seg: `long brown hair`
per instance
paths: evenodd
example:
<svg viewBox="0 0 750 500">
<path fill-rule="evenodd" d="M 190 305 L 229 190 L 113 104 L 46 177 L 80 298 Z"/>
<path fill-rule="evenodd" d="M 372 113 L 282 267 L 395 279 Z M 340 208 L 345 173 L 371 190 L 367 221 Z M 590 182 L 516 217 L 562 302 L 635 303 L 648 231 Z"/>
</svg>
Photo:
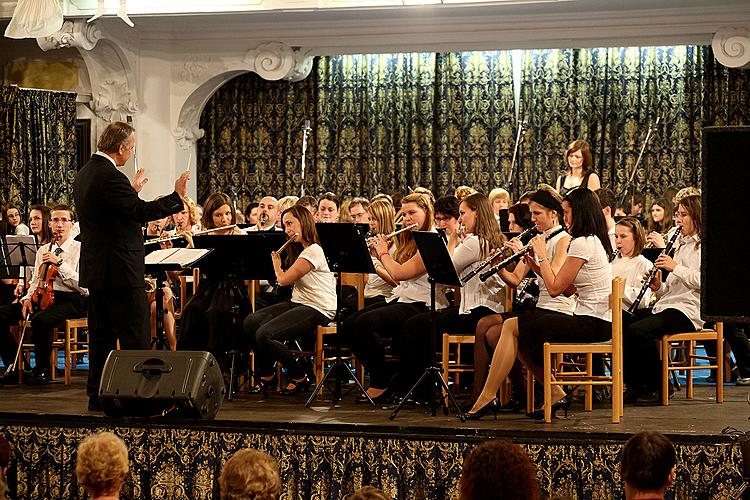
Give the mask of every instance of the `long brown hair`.
<svg viewBox="0 0 750 500">
<path fill-rule="evenodd" d="M 434 212 L 432 203 L 428 195 L 414 192 L 404 197 L 401 202 L 402 206 L 407 203 L 414 203 L 425 212 L 425 220 L 421 227 L 415 229 L 422 231 L 431 231 L 433 228 Z M 398 241 L 397 248 L 394 254 L 394 260 L 401 264 L 407 261 L 417 253 L 417 249 L 416 244 L 410 231 L 406 231 L 398 236 Z"/>
<path fill-rule="evenodd" d="M 565 154 L 566 171 L 569 175 L 573 172 L 568 161 L 569 156 L 576 151 L 580 151 L 582 155 L 582 175 L 584 176 L 591 172 L 593 163 L 593 159 L 590 146 L 586 140 L 578 139 L 569 144 Z M 581 187 L 587 187 L 586 185 Z"/>
<path fill-rule="evenodd" d="M 204 203 L 203 212 L 201 223 L 204 229 L 214 229 L 215 227 L 213 220 L 213 212 L 215 211 L 224 205 L 229 205 L 231 212 L 231 221 L 229 225 L 236 224 L 236 215 L 233 203 L 232 202 L 228 195 L 222 192 L 217 192 L 209 196 Z"/>
<path fill-rule="evenodd" d="M 291 266 L 298 257 L 304 248 L 303 244 L 299 240 L 300 238 L 310 244 L 319 243 L 319 239 L 315 224 L 314 218 L 308 209 L 300 205 L 295 205 L 285 210 L 282 214 L 282 227 L 284 217 L 287 213 L 299 220 L 301 233 L 298 240 L 290 244 L 285 248 L 284 262 L 287 267 Z"/>
<path fill-rule="evenodd" d="M 634 242 L 633 257 L 640 255 L 646 243 L 645 232 L 639 220 L 634 217 L 626 217 L 616 222 L 616 225 L 621 225 L 627 228 L 633 236 Z"/>
<path fill-rule="evenodd" d="M 505 237 L 500 231 L 488 198 L 483 193 L 474 193 L 464 198 L 462 202 L 475 212 L 475 225 L 473 233 L 478 236 L 480 244 L 482 258 L 486 257 L 491 250 L 501 248 L 505 241 Z"/>
<path fill-rule="evenodd" d="M 697 195 L 690 195 L 692 196 L 687 196 L 681 199 L 678 204 L 678 211 L 680 206 L 683 206 L 692 220 L 699 238 L 702 238 L 702 212 L 701 197 Z M 696 245 L 696 249 L 700 247 L 700 239 Z"/>
</svg>

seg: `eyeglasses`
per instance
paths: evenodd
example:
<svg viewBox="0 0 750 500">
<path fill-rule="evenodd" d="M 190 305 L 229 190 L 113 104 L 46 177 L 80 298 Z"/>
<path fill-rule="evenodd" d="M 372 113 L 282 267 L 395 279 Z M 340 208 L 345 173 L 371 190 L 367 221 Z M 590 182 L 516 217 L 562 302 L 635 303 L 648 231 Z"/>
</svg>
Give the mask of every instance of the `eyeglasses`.
<svg viewBox="0 0 750 500">
<path fill-rule="evenodd" d="M 50 221 L 54 224 L 63 224 L 65 223 L 72 222 L 72 220 L 67 218 L 54 218 Z"/>
</svg>

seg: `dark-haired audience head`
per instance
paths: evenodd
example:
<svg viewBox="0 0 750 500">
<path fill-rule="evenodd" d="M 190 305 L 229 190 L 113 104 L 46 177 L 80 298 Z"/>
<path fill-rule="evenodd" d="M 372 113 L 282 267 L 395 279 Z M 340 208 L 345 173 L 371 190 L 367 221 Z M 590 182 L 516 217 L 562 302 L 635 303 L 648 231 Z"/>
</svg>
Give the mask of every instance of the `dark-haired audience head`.
<svg viewBox="0 0 750 500">
<path fill-rule="evenodd" d="M 112 433 L 104 431 L 96 433 L 88 436 L 82 440 L 77 449 L 76 474 L 78 483 L 82 485 L 92 499 L 106 496 L 119 498 L 119 493 L 129 469 L 128 450 L 123 440 Z"/>
<path fill-rule="evenodd" d="M 11 451 L 9 442 L 0 434 L 0 500 L 5 500 L 7 491 L 7 470 L 9 466 L 10 458 L 10 451 Z"/>
<path fill-rule="evenodd" d="M 625 483 L 625 496 L 627 500 L 638 498 L 663 498 L 666 490 L 674 480 L 676 457 L 676 452 L 670 440 L 659 432 L 646 431 L 636 434 L 629 439 L 623 448 L 620 466 L 620 474 Z"/>
<path fill-rule="evenodd" d="M 253 225 L 257 224 L 257 219 L 259 202 L 250 202 L 246 207 L 244 212 L 245 218 L 247 224 Z"/>
<path fill-rule="evenodd" d="M 315 215 L 317 211 L 318 200 L 314 197 L 309 195 L 302 196 L 297 202 L 297 205 L 303 206 L 309 210 L 311 214 Z"/>
<path fill-rule="evenodd" d="M 664 233 L 673 226 L 673 217 L 675 209 L 671 202 L 664 199 L 658 199 L 651 203 L 647 219 L 649 232 L 654 231 L 660 233 Z"/>
<path fill-rule="evenodd" d="M 612 253 L 612 248 L 606 224 L 599 200 L 595 193 L 587 188 L 578 188 L 569 192 L 565 197 L 563 201 L 564 219 L 568 232 L 574 237 L 597 236 L 600 240 L 608 256 Z"/>
<path fill-rule="evenodd" d="M 275 500 L 281 488 L 278 465 L 275 459 L 266 453 L 253 449 L 248 448 L 237 451 L 226 463 L 222 469 L 219 480 L 221 500 Z M 303 210 L 307 211 L 303 206 Z"/>
<path fill-rule="evenodd" d="M 643 195 L 639 193 L 635 193 L 627 198 L 630 202 L 631 205 L 629 215 L 634 216 L 638 216 L 642 213 L 644 206 L 645 201 Z"/>
<path fill-rule="evenodd" d="M 120 166 L 124 165 L 127 161 L 135 152 L 135 129 L 129 124 L 122 122 L 111 122 L 105 129 L 100 136 L 97 145 L 97 149 L 106 154 L 115 161 L 116 165 Z"/>
<path fill-rule="evenodd" d="M 201 220 L 203 228 L 208 229 L 218 228 L 228 226 L 236 223 L 236 218 L 234 208 L 232 201 L 228 195 L 220 191 L 209 196 L 203 204 L 203 214 Z"/>
<path fill-rule="evenodd" d="M 349 207 L 349 214 L 352 222 L 357 223 L 369 223 L 369 219 L 368 210 L 370 203 L 366 198 L 360 197 L 356 197 L 351 200 Z"/>
<path fill-rule="evenodd" d="M 316 218 L 317 222 L 337 222 L 339 217 L 340 200 L 333 192 L 326 192 L 319 198 L 318 202 Z"/>
<path fill-rule="evenodd" d="M 491 498 L 502 498 L 506 500 L 535 500 L 540 498 L 540 492 L 536 476 L 535 468 L 528 455 L 521 447 L 509 441 L 494 440 L 485 442 L 474 448 L 464 461 L 460 483 L 460 500 L 483 500 Z"/>
<path fill-rule="evenodd" d="M 568 174 L 572 174 L 572 166 L 577 165 L 581 165 L 584 176 L 585 175 L 590 172 L 593 162 L 592 152 L 590 146 L 586 140 L 579 139 L 569 144 L 565 154 L 566 165 Z"/>
<path fill-rule="evenodd" d="M 50 243 L 52 236 L 52 230 L 50 226 L 50 208 L 46 205 L 32 205 L 29 214 L 29 226 L 31 234 L 35 235 L 39 244 Z"/>
<path fill-rule="evenodd" d="M 436 227 L 445 230 L 446 234 L 450 235 L 456 233 L 458 229 L 459 205 L 459 200 L 454 196 L 445 196 L 438 199 L 434 204 L 435 220 Z"/>
<path fill-rule="evenodd" d="M 528 204 L 519 203 L 514 205 L 513 205 L 508 209 L 509 229 L 512 232 L 520 233 L 532 226 L 531 213 Z"/>
<path fill-rule="evenodd" d="M 388 495 L 382 490 L 373 486 L 364 486 L 352 494 L 347 497 L 347 500 L 392 500 L 392 496 Z"/>
</svg>

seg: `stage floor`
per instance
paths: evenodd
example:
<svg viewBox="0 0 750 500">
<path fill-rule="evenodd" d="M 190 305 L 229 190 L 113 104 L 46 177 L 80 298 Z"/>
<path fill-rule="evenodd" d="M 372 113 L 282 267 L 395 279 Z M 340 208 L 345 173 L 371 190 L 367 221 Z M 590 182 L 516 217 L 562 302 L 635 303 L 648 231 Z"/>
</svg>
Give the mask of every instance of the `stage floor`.
<svg viewBox="0 0 750 500">
<path fill-rule="evenodd" d="M 593 412 L 584 412 L 582 397 L 574 403 L 567 418 L 561 418 L 550 424 L 537 423 L 521 414 L 499 414 L 496 421 L 490 414 L 480 421 L 461 422 L 453 415 L 445 416 L 441 414 L 434 417 L 423 407 L 408 403 L 393 421 L 389 419 L 393 407 L 357 404 L 353 392 L 332 408 L 328 391 L 308 409 L 303 406 L 310 392 L 294 396 L 271 395 L 267 397 L 242 393 L 231 401 L 226 400 L 214 421 L 189 421 L 189 426 L 248 428 L 256 429 L 289 425 L 319 432 L 348 430 L 353 432 L 398 433 L 465 436 L 483 435 L 538 437 L 591 438 L 605 433 L 609 439 L 619 439 L 642 430 L 657 430 L 681 440 L 691 441 L 690 437 L 719 437 L 726 426 L 745 431 L 750 427 L 750 408 L 747 399 L 750 388 L 726 384 L 725 389 L 725 404 L 714 404 L 715 387 L 708 385 L 695 385 L 695 399 L 686 401 L 684 390 L 676 392 L 668 407 L 646 407 L 626 406 L 621 424 L 612 424 L 610 405 L 596 405 Z M 122 423 L 122 418 L 110 418 L 86 411 L 85 380 L 82 375 L 76 375 L 71 386 L 66 386 L 60 381 L 43 387 L 7 386 L 0 388 L 0 420 L 29 423 L 76 421 L 96 419 Z M 134 424 L 138 419 L 124 419 Z"/>
</svg>

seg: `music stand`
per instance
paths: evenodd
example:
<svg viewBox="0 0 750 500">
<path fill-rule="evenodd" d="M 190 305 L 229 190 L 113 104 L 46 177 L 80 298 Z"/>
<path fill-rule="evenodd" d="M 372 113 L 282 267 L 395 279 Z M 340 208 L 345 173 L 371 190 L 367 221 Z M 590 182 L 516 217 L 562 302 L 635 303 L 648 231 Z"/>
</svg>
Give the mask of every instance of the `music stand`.
<svg viewBox="0 0 750 500">
<path fill-rule="evenodd" d="M 330 271 L 336 274 L 337 300 L 337 309 L 335 319 L 337 335 L 342 331 L 342 286 L 341 273 L 376 273 L 365 238 L 370 229 L 368 224 L 338 223 L 317 223 L 316 228 Z M 341 350 L 340 343 L 336 342 L 336 356 L 334 362 L 316 386 L 305 406 L 309 408 L 331 374 L 334 376 L 333 404 L 342 399 L 341 392 L 341 382 L 337 370 L 339 366 L 343 366 L 350 374 L 359 390 L 370 402 L 374 406 L 373 402 L 356 376 L 341 358 Z"/>
<path fill-rule="evenodd" d="M 436 337 L 437 333 L 436 314 L 436 284 L 460 288 L 462 284 L 451 258 L 447 248 L 438 233 L 423 231 L 413 231 L 412 234 L 425 266 L 431 288 L 430 319 L 431 323 L 430 342 L 429 346 L 433 359 L 436 351 Z M 435 360 L 432 366 L 426 368 L 422 375 L 394 410 L 390 417 L 392 421 L 414 391 L 425 382 L 431 384 L 430 399 L 431 416 L 437 416 L 437 399 L 434 391 L 444 390 L 459 419 L 463 422 L 466 418 L 454 398 Z M 448 409 L 441 397 L 444 411 L 447 415 Z"/>
<path fill-rule="evenodd" d="M 5 235 L 3 243 L 2 260 L 0 263 L 0 267 L 3 277 L 13 277 L 12 270 L 33 266 L 39 246 L 36 241 L 35 236 L 31 235 Z M 24 283 L 29 279 L 24 272 Z"/>
<path fill-rule="evenodd" d="M 164 350 L 169 349 L 164 328 L 163 318 L 165 313 L 163 306 L 163 286 L 166 286 L 166 277 L 168 271 L 183 271 L 194 267 L 207 255 L 213 250 L 207 249 L 196 249 L 171 248 L 152 251 L 146 257 L 145 270 L 147 274 L 155 276 L 156 282 L 155 296 L 156 306 L 156 337 L 152 340 L 151 349 Z"/>
<path fill-rule="evenodd" d="M 276 279 L 270 252 L 278 250 L 287 238 L 286 234 L 281 231 L 264 232 L 260 231 L 246 234 L 232 235 L 222 235 L 210 234 L 193 236 L 194 248 L 210 248 L 214 251 L 201 262 L 201 273 L 213 279 L 223 279 L 232 281 L 253 280 L 267 280 Z M 230 384 L 227 399 L 232 400 L 236 375 L 236 366 L 237 356 L 241 354 L 240 350 L 234 348 L 235 343 L 233 338 L 232 349 L 227 353 L 230 357 Z M 241 329 L 244 318 L 240 305 L 234 304 L 231 312 L 233 332 Z M 246 287 L 237 285 L 237 293 L 243 298 L 246 294 Z"/>
</svg>

